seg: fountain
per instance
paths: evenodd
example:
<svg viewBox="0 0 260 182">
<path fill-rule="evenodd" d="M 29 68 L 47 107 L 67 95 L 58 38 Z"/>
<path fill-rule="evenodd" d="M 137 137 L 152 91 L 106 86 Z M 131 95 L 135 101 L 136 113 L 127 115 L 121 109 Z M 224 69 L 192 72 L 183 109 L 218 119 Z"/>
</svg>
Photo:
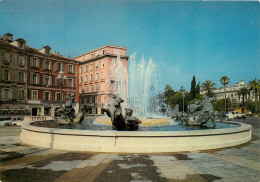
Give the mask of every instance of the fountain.
<svg viewBox="0 0 260 182">
<path fill-rule="evenodd" d="M 128 106 L 132 109 L 133 109 L 135 115 L 139 117 L 145 118 L 150 116 L 153 115 L 159 115 L 159 103 L 157 99 L 157 102 L 153 106 L 154 110 L 152 111 L 149 107 L 152 98 L 154 98 L 156 93 L 158 93 L 158 87 L 157 83 L 158 77 L 158 67 L 151 58 L 147 61 L 146 62 L 143 56 L 140 62 L 136 62 L 136 53 L 133 54 L 131 54 L 129 62 L 128 81 L 128 87 L 129 85 L 128 94 Z"/>
<path fill-rule="evenodd" d="M 110 80 L 114 80 L 114 84 L 109 86 L 115 90 L 115 95 L 109 105 L 104 110 L 111 119 L 108 124 L 98 124 L 91 120 L 82 121 L 84 114 L 84 108 L 81 108 L 81 112 L 76 117 L 71 106 L 72 99 L 68 99 L 64 108 L 59 109 L 60 115 L 60 119 L 57 123 L 53 120 L 47 120 L 35 122 L 23 122 L 20 137 L 21 141 L 27 144 L 33 145 L 41 147 L 50 148 L 73 151 L 106 152 L 141 153 L 170 152 L 188 151 L 213 149 L 233 146 L 245 143 L 251 140 L 251 125 L 234 122 L 215 122 L 215 117 L 213 114 L 212 106 L 208 100 L 203 100 L 190 107 L 191 114 L 186 116 L 180 113 L 177 106 L 172 112 L 172 116 L 179 118 L 182 125 L 178 125 L 177 121 L 173 121 L 169 118 L 166 118 L 167 122 L 162 124 L 150 125 L 145 125 L 146 121 L 135 117 L 147 117 L 153 114 L 149 108 L 149 100 L 153 95 L 152 90 L 156 90 L 156 77 L 155 75 L 157 67 L 151 59 L 146 63 L 143 58 L 138 66 L 136 65 L 135 54 L 131 56 L 129 71 L 129 80 L 128 84 L 130 88 L 128 93 L 129 98 L 127 103 L 127 79 L 126 70 L 122 70 L 122 64 L 119 57 L 113 61 L 111 71 L 114 71 Z M 126 103 L 124 104 L 121 109 L 121 103 Z M 211 119 L 212 123 L 208 122 Z"/>
</svg>

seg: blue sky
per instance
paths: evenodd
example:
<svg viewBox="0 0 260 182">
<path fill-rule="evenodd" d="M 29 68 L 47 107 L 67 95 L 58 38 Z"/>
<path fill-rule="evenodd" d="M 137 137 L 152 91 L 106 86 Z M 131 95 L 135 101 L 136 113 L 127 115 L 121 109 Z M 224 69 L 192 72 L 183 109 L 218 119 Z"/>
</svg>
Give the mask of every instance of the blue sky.
<svg viewBox="0 0 260 182">
<path fill-rule="evenodd" d="M 254 78 L 260 79 L 260 2 L 190 2 L 168 1 L 100 1 L 54 0 L 0 0 L 0 35 L 8 32 L 13 33 L 15 38 L 24 38 L 29 46 L 39 49 L 44 45 L 49 45 L 53 51 L 57 51 L 66 56 L 75 56 L 100 46 L 109 44 L 127 47 L 127 56 L 136 51 L 138 61 L 143 55 L 147 61 L 150 57 L 159 65 L 162 79 L 160 83 L 162 88 L 167 84 L 173 85 L 174 90 L 178 90 L 182 85 L 189 91 L 192 75 L 196 76 L 197 81 L 213 80 L 220 87 L 219 78 L 224 75 L 229 77 L 232 84 L 241 80 L 248 82 Z"/>
</svg>

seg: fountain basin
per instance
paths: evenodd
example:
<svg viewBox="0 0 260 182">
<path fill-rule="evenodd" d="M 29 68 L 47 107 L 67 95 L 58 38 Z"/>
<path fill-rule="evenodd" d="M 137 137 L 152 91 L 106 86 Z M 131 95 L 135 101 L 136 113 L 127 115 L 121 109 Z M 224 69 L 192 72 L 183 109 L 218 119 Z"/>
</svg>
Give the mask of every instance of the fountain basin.
<svg viewBox="0 0 260 182">
<path fill-rule="evenodd" d="M 20 135 L 20 140 L 24 143 L 41 147 L 72 151 L 102 152 L 131 153 L 149 153 L 172 152 L 203 150 L 215 149 L 220 148 L 229 147 L 245 143 L 251 140 L 251 125 L 233 122 L 231 123 L 240 125 L 236 127 L 216 129 L 199 130 L 177 131 L 129 131 L 101 130 L 90 130 L 70 129 L 50 128 L 34 126 L 28 122 L 22 123 L 22 131 Z"/>
<path fill-rule="evenodd" d="M 247 142 L 251 140 L 251 125 L 240 123 L 238 127 L 219 129 L 196 130 L 182 131 L 135 131 L 95 130 L 65 129 L 39 127 L 31 125 L 28 121 L 22 124 L 22 131 L 20 137 L 21 141 L 28 144 L 40 147 L 50 148 L 62 150 L 75 151 L 100 152 L 145 153 L 172 152 L 203 150 L 214 149 L 235 146 Z"/>
</svg>

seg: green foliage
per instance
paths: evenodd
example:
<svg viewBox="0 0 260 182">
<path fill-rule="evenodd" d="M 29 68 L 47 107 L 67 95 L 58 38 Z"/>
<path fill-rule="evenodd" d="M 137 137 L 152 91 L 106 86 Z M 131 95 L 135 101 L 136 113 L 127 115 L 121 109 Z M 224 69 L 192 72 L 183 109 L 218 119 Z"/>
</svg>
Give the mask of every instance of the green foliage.
<svg viewBox="0 0 260 182">
<path fill-rule="evenodd" d="M 244 88 L 240 88 L 237 92 L 237 94 L 239 97 L 242 96 L 242 106 L 244 106 L 245 98 L 247 98 L 247 97 L 250 93 L 250 92 L 247 88 L 243 87 Z"/>
<path fill-rule="evenodd" d="M 170 102 L 170 97 L 172 97 L 175 93 L 171 86 L 167 84 L 168 85 L 165 85 L 164 93 L 165 97 L 166 104 L 168 104 L 169 106 Z"/>
<path fill-rule="evenodd" d="M 213 100 L 212 102 L 214 110 L 221 111 L 225 111 L 225 99 L 221 99 L 219 100 Z"/>
<path fill-rule="evenodd" d="M 196 95 L 200 95 L 200 84 L 199 82 L 196 86 Z"/>
<path fill-rule="evenodd" d="M 250 112 L 255 113 L 255 102 L 251 101 L 252 100 L 247 100 L 246 102 L 245 100 L 244 106 L 246 107 L 247 111 L 252 111 Z"/>
<path fill-rule="evenodd" d="M 222 76 L 219 81 L 220 81 L 223 86 L 226 87 L 226 85 L 230 83 L 229 78 L 226 76 Z"/>
<path fill-rule="evenodd" d="M 190 97 L 191 99 L 195 99 L 196 95 L 196 80 L 194 75 L 193 78 L 191 82 L 190 95 Z"/>
<path fill-rule="evenodd" d="M 174 108 L 177 103 L 179 106 L 180 111 L 184 110 L 183 109 L 183 94 L 180 92 L 175 93 L 171 98 L 170 96 L 170 104 L 171 108 Z M 186 111 L 188 104 L 188 103 L 190 100 L 190 94 L 187 92 L 185 92 L 184 103 L 184 108 Z"/>
<path fill-rule="evenodd" d="M 209 97 L 213 97 L 214 95 L 213 90 L 216 88 L 213 86 L 217 85 L 212 81 L 210 80 L 205 80 L 207 81 L 203 82 L 201 86 L 202 86 L 202 90 L 205 91 L 206 91 L 206 95 Z"/>
</svg>

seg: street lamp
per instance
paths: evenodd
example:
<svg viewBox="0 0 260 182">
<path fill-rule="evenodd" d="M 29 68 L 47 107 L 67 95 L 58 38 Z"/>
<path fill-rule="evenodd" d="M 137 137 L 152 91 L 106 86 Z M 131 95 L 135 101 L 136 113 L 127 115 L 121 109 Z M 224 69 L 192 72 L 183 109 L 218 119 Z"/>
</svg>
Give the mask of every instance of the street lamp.
<svg viewBox="0 0 260 182">
<path fill-rule="evenodd" d="M 66 75 L 65 76 L 63 71 L 59 71 L 57 78 L 59 84 L 60 90 L 60 106 L 62 109 L 62 88 L 64 83 L 64 79 L 65 81 L 68 77 Z"/>
<path fill-rule="evenodd" d="M 185 92 L 183 90 L 182 94 L 183 100 L 183 114 L 184 112 L 184 104 Z"/>
</svg>

